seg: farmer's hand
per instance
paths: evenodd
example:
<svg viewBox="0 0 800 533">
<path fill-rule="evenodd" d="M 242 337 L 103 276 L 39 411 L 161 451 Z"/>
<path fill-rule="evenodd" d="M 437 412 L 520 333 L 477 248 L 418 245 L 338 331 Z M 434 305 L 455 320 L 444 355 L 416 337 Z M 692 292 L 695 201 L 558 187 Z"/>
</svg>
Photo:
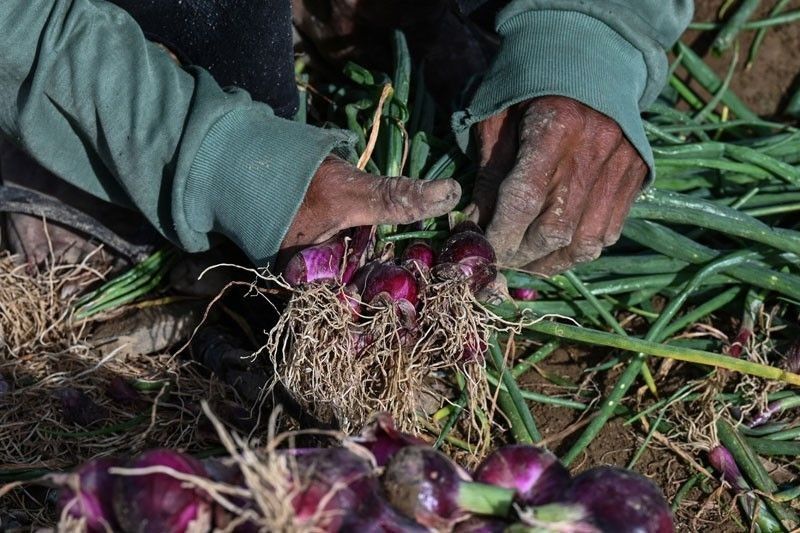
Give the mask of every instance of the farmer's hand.
<svg viewBox="0 0 800 533">
<path fill-rule="evenodd" d="M 576 264 L 593 260 L 600 255 L 602 248 L 617 241 L 631 204 L 640 191 L 647 172 L 646 164 L 613 120 L 573 99 L 557 96 L 532 98 L 478 124 L 477 133 L 480 146 L 480 169 L 474 192 L 474 203 L 466 209 L 470 217 L 487 226 L 486 236 L 495 247 L 500 264 L 524 269 L 540 275 L 549 276 L 565 270 Z"/>
<path fill-rule="evenodd" d="M 362 172 L 343 160 L 330 155 L 322 164 L 312 179 L 304 199 L 282 243 L 283 250 L 299 246 L 304 246 L 325 241 L 343 229 L 364 225 L 389 224 L 407 224 L 430 217 L 443 215 L 454 209 L 461 195 L 460 185 L 453 180 L 439 180 L 427 182 L 405 178 L 388 178 Z"/>
</svg>

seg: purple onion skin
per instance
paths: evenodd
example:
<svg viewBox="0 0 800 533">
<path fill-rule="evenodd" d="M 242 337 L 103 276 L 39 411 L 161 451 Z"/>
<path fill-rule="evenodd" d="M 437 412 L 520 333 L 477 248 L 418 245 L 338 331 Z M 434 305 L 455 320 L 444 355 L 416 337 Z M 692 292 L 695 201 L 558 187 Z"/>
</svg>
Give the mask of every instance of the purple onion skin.
<svg viewBox="0 0 800 533">
<path fill-rule="evenodd" d="M 85 518 L 88 533 L 103 532 L 117 527 L 112 501 L 112 491 L 114 476 L 108 472 L 109 468 L 121 466 L 122 460 L 110 458 L 99 458 L 87 462 L 75 472 L 79 479 L 78 491 L 74 492 L 70 487 L 62 487 L 59 497 L 59 511 L 68 508 L 67 514 L 75 518 Z"/>
<path fill-rule="evenodd" d="M 306 248 L 295 254 L 290 260 L 284 269 L 283 275 L 285 280 L 292 286 L 298 286 L 319 281 L 339 281 L 344 259 L 345 245 L 341 238 L 336 238 L 324 243 Z"/>
<path fill-rule="evenodd" d="M 374 496 L 363 501 L 360 508 L 345 519 L 339 531 L 344 532 L 371 533 L 428 533 L 430 530 L 398 512 L 378 496 Z"/>
<path fill-rule="evenodd" d="M 294 448 L 278 452 L 290 458 L 290 490 L 293 494 L 292 505 L 297 525 L 314 520 L 315 530 L 335 532 L 353 530 L 344 528 L 346 524 L 357 519 L 357 515 L 376 512 L 377 508 L 365 507 L 365 502 L 379 493 L 380 488 L 369 461 L 343 448 Z M 217 460 L 208 460 L 203 463 L 211 479 L 235 486 L 244 486 L 244 480 L 239 468 L 224 464 Z M 232 518 L 221 509 L 214 509 L 215 525 L 226 527 Z M 237 527 L 236 533 L 246 533 L 259 530 L 255 525 L 248 522 Z M 246 503 L 234 500 L 239 505 Z M 316 522 L 322 517 L 321 523 Z"/>
<path fill-rule="evenodd" d="M 513 288 L 509 291 L 511 296 L 514 300 L 523 301 L 534 301 L 538 299 L 539 295 L 537 290 L 529 288 Z"/>
<path fill-rule="evenodd" d="M 425 446 L 407 446 L 398 451 L 387 464 L 382 477 L 382 483 L 388 502 L 405 515 L 422 525 L 437 530 L 449 530 L 452 526 L 465 518 L 468 514 L 458 506 L 459 487 L 463 479 L 458 468 L 447 456 L 432 448 Z"/>
<path fill-rule="evenodd" d="M 401 432 L 397 430 L 391 417 L 388 413 L 379 413 L 369 425 L 365 427 L 360 436 L 353 439 L 357 443 L 369 450 L 375 458 L 378 467 L 384 467 L 389 461 L 400 449 L 414 445 L 426 445 L 426 442 L 412 435 Z"/>
<path fill-rule="evenodd" d="M 463 229 L 451 234 L 443 245 L 439 255 L 435 275 L 445 279 L 468 279 L 472 292 L 478 292 L 492 282 L 497 276 L 496 257 L 493 247 L 483 235 L 471 229 Z M 460 229 L 465 222 L 455 227 Z"/>
<path fill-rule="evenodd" d="M 503 533 L 509 527 L 508 523 L 498 519 L 485 518 L 481 517 L 474 517 L 456 525 L 452 533 Z"/>
<path fill-rule="evenodd" d="M 301 522 L 324 515 L 324 523 L 315 525 L 323 530 L 332 532 L 341 531 L 344 523 L 359 507 L 362 503 L 379 492 L 380 488 L 369 461 L 343 448 L 310 449 L 300 454 L 292 453 L 292 482 L 297 485 L 293 490 L 297 491 L 292 500 L 295 516 Z"/>
<path fill-rule="evenodd" d="M 346 286 L 343 290 L 337 293 L 339 300 L 345 303 L 354 319 L 358 318 L 362 312 L 362 307 L 360 297 L 352 286 Z"/>
<path fill-rule="evenodd" d="M 351 239 L 348 247 L 344 270 L 341 277 L 341 282 L 345 285 L 349 283 L 357 270 L 362 264 L 365 258 L 366 253 L 373 241 L 373 226 L 360 226 L 353 229 L 350 235 Z"/>
<path fill-rule="evenodd" d="M 728 355 L 738 358 L 740 357 L 744 349 L 747 345 L 752 334 L 751 330 L 746 328 L 742 328 L 738 333 L 733 343 L 731 343 L 728 349 Z"/>
<path fill-rule="evenodd" d="M 474 231 L 464 231 L 451 234 L 444 243 L 440 251 L 438 263 L 459 263 L 466 259 L 475 257 L 480 258 L 491 264 L 496 263 L 496 257 L 494 249 L 485 237 L 481 234 Z"/>
<path fill-rule="evenodd" d="M 209 504 L 204 494 L 190 487 L 184 487 L 183 482 L 172 476 L 161 473 L 152 474 L 117 476 L 114 482 L 114 490 L 113 501 L 115 513 L 122 531 L 129 533 L 185 532 L 190 523 L 209 510 Z M 158 449 L 145 452 L 129 464 L 129 468 L 144 468 L 154 466 L 168 467 L 178 472 L 204 477 L 207 475 L 201 463 L 189 456 L 171 450 Z"/>
<path fill-rule="evenodd" d="M 528 445 L 511 445 L 500 448 L 487 457 L 477 469 L 473 477 L 477 481 L 515 490 L 515 502 L 527 506 L 537 506 L 561 500 L 571 480 L 569 473 L 553 454 L 542 448 Z"/>
<path fill-rule="evenodd" d="M 415 306 L 410 302 L 404 299 L 393 302 L 397 316 L 397 323 L 399 327 L 398 333 L 403 344 L 409 346 L 417 341 L 419 332 L 417 317 L 417 312 Z M 385 298 L 382 294 L 375 302 L 378 302 Z M 386 304 L 391 303 L 387 301 Z"/>
<path fill-rule="evenodd" d="M 471 290 L 476 293 L 485 288 L 497 278 L 497 267 L 492 263 L 488 262 L 484 259 L 479 257 L 471 257 L 461 260 L 458 264 L 467 275 L 470 283 Z"/>
<path fill-rule="evenodd" d="M 460 360 L 465 363 L 483 362 L 483 356 L 489 346 L 483 339 L 477 336 L 473 336 L 465 341 L 465 343 Z"/>
<path fill-rule="evenodd" d="M 207 458 L 202 460 L 202 464 L 209 479 L 231 486 L 245 488 L 245 480 L 240 468 L 234 463 L 227 462 L 217 458 Z M 217 502 L 213 502 L 212 511 L 213 525 L 217 528 L 214 530 L 228 531 L 231 523 L 236 517 L 230 513 L 221 505 Z M 233 531 L 235 533 L 257 533 L 259 529 L 258 525 L 250 521 L 238 524 Z M 227 498 L 240 508 L 253 508 L 253 502 L 240 497 L 227 495 Z"/>
<path fill-rule="evenodd" d="M 764 410 L 754 417 L 748 425 L 752 428 L 760 426 L 766 423 L 775 416 L 788 410 L 798 407 L 800 403 L 796 396 L 791 396 L 775 400 L 769 403 Z"/>
<path fill-rule="evenodd" d="M 435 264 L 435 253 L 432 247 L 427 243 L 423 241 L 415 241 L 406 247 L 402 257 L 403 261 L 409 261 L 418 264 L 424 271 L 429 269 Z"/>
<path fill-rule="evenodd" d="M 418 301 L 418 286 L 413 274 L 406 268 L 390 263 L 382 263 L 372 262 L 365 266 L 354 278 L 354 285 L 361 294 L 361 298 L 363 302 L 370 304 L 380 295 L 384 294 L 392 301 L 406 300 L 415 307 Z"/>
<path fill-rule="evenodd" d="M 736 491 L 743 490 L 747 490 L 748 486 L 741 473 L 731 453 L 724 446 L 718 445 L 709 451 L 708 455 L 710 464 L 719 472 L 722 474 L 724 480 Z"/>
<path fill-rule="evenodd" d="M 228 463 L 218 458 L 211 457 L 202 460 L 201 463 L 207 477 L 216 482 L 237 486 L 243 486 L 244 482 L 244 478 L 240 468 L 237 465 Z"/>
<path fill-rule="evenodd" d="M 479 257 L 469 257 L 458 263 L 441 263 L 435 266 L 434 271 L 435 276 L 441 279 L 449 280 L 456 279 L 468 280 L 469 286 L 473 293 L 478 293 L 494 281 L 497 276 L 497 271 L 496 266 Z"/>
<path fill-rule="evenodd" d="M 565 501 L 582 505 L 588 512 L 592 523 L 604 533 L 674 533 L 674 528 L 671 511 L 660 489 L 647 479 L 631 471 L 610 467 L 600 467 L 591 469 L 574 478 L 565 495 Z"/>
</svg>

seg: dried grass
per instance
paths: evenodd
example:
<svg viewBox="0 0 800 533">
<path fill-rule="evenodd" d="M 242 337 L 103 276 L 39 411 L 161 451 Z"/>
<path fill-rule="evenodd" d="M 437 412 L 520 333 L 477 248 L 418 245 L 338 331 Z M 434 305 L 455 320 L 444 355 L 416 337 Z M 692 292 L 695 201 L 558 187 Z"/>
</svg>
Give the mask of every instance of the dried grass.
<svg viewBox="0 0 800 533">
<path fill-rule="evenodd" d="M 288 442 L 291 446 L 293 439 L 302 432 L 286 432 L 276 435 L 279 410 L 274 410 L 269 423 L 269 436 L 265 445 L 259 448 L 252 448 L 247 441 L 229 432 L 205 405 L 206 411 L 230 457 L 229 462 L 239 468 L 244 482 L 243 488 L 217 484 L 217 491 L 207 491 L 218 505 L 222 505 L 235 518 L 233 522 L 249 521 L 261 531 L 279 533 L 320 533 L 329 529 L 328 524 L 337 517 L 326 509 L 328 501 L 341 487 L 334 484 L 329 493 L 321 498 L 314 513 L 307 517 L 297 517 L 291 502 L 299 492 L 304 490 L 310 481 L 301 474 L 295 459 L 290 454 L 280 453 L 279 448 Z M 232 502 L 219 498 L 216 494 L 232 493 L 237 490 L 245 505 L 236 506 Z M 311 431 L 317 434 L 335 438 L 345 445 L 344 435 L 336 432 Z"/>
<path fill-rule="evenodd" d="M 0 426 L 0 474 L 11 480 L 19 472 L 42 469 L 50 471 L 67 468 L 96 456 L 129 455 L 153 446 L 195 450 L 208 444 L 196 431 L 201 399 L 224 397 L 227 390 L 221 383 L 200 374 L 196 364 L 166 355 L 138 356 L 113 352 L 103 356 L 91 348 L 88 325 L 72 319 L 72 304 L 75 286 L 85 286 L 101 278 L 101 272 L 88 264 L 49 266 L 33 272 L 7 254 L 0 257 L 0 392 Z M 91 399 L 92 409 L 98 413 L 98 419 L 81 424 L 66 419 L 60 398 L 70 388 Z M 120 404 L 105 394 L 109 383 L 116 378 L 151 385 L 140 392 L 142 402 L 135 406 Z M 17 510 L 35 523 L 42 524 L 41 507 L 21 489 L 6 496 L 2 506 L 6 511 Z"/>
</svg>

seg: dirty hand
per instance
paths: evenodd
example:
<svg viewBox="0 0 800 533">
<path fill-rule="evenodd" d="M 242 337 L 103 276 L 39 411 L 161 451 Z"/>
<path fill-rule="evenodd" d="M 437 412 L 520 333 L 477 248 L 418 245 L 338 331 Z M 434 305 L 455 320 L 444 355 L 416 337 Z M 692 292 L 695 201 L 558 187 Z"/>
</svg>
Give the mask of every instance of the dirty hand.
<svg viewBox="0 0 800 533">
<path fill-rule="evenodd" d="M 486 236 L 495 247 L 499 262 L 505 266 L 519 267 L 539 275 L 549 276 L 565 270 L 576 264 L 597 259 L 603 247 L 617 242 L 631 204 L 640 191 L 647 172 L 646 164 L 613 120 L 573 99 L 557 96 L 546 96 L 532 99 L 512 107 L 476 125 L 480 149 L 480 170 L 475 186 L 473 203 L 467 209 L 467 214 L 486 227 Z"/>
<path fill-rule="evenodd" d="M 428 182 L 401 177 L 393 178 L 378 176 L 362 172 L 343 160 L 330 155 L 324 161 L 312 179 L 303 201 L 281 245 L 282 250 L 288 251 L 292 248 L 323 242 L 344 229 L 365 225 L 388 224 L 406 224 L 427 218 L 446 214 L 456 206 L 461 194 L 460 186 L 454 180 L 438 180 Z"/>
</svg>

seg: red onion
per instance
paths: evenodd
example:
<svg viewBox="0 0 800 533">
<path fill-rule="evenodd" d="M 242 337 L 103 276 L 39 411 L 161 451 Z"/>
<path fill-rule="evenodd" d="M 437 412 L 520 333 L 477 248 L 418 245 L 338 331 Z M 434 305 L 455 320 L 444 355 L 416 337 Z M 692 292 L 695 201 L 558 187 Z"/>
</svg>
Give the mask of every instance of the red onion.
<svg viewBox="0 0 800 533">
<path fill-rule="evenodd" d="M 466 230 L 451 234 L 445 242 L 440 252 L 435 274 L 439 277 L 446 279 L 468 279 L 473 292 L 478 292 L 492 282 L 497 277 L 496 260 L 495 253 L 491 245 L 482 234 L 471 230 Z"/>
<path fill-rule="evenodd" d="M 340 301 L 344 302 L 350 310 L 353 317 L 356 318 L 362 313 L 362 307 L 360 297 L 352 286 L 345 286 L 337 295 Z"/>
<path fill-rule="evenodd" d="M 509 290 L 511 296 L 514 300 L 525 301 L 536 301 L 539 297 L 538 291 L 536 289 L 528 288 L 513 288 Z"/>
<path fill-rule="evenodd" d="M 362 331 L 353 329 L 350 333 L 351 341 L 352 341 L 353 351 L 356 355 L 360 354 L 372 344 L 375 340 L 373 335 L 369 333 Z"/>
<path fill-rule="evenodd" d="M 484 339 L 476 335 L 472 335 L 466 339 L 461 356 L 460 360 L 464 362 L 478 362 L 483 360 L 483 354 L 487 351 L 488 345 Z"/>
<path fill-rule="evenodd" d="M 373 455 L 378 466 L 385 466 L 395 453 L 406 446 L 415 445 L 426 445 L 425 441 L 414 436 L 397 430 L 391 417 L 388 413 L 379 413 L 371 423 L 365 427 L 360 436 L 354 438 L 353 440 L 370 451 Z"/>
<path fill-rule="evenodd" d="M 714 468 L 722 474 L 724 480 L 736 491 L 743 490 L 748 490 L 748 486 L 741 473 L 732 455 L 724 446 L 718 445 L 708 452 L 709 462 Z"/>
<path fill-rule="evenodd" d="M 293 494 L 292 505 L 297 519 L 302 522 L 318 518 L 321 514 L 325 516 L 325 524 L 316 524 L 326 531 L 337 532 L 351 514 L 355 512 L 361 503 L 380 491 L 369 461 L 343 448 L 321 449 L 293 450 L 286 452 L 293 456 L 292 487 Z"/>
<path fill-rule="evenodd" d="M 384 471 L 382 483 L 388 497 L 388 501 L 407 516 L 414 519 L 421 524 L 436 529 L 449 529 L 452 525 L 465 518 L 468 514 L 458 505 L 458 490 L 463 479 L 456 466 L 444 455 L 434 449 L 421 446 L 404 447 L 394 455 Z"/>
<path fill-rule="evenodd" d="M 75 518 L 85 518 L 87 531 L 91 533 L 102 532 L 115 529 L 117 525 L 112 504 L 112 489 L 114 478 L 108 471 L 109 468 L 120 466 L 122 461 L 111 458 L 99 458 L 90 461 L 81 466 L 75 473 L 78 479 L 77 493 L 72 487 L 64 486 L 61 490 L 59 496 L 59 510 L 67 509 L 67 514 Z"/>
<path fill-rule="evenodd" d="M 114 484 L 113 506 L 121 529 L 126 532 L 174 532 L 178 533 L 186 531 L 190 524 L 209 510 L 209 504 L 205 495 L 199 490 L 168 474 L 162 473 L 116 476 Z M 145 468 L 155 466 L 167 467 L 181 473 L 205 477 L 206 473 L 201 463 L 191 457 L 174 451 L 163 449 L 156 449 L 144 453 L 130 464 L 129 468 Z"/>
<path fill-rule="evenodd" d="M 733 342 L 728 348 L 728 355 L 739 358 L 747 347 L 749 342 L 753 335 L 756 321 L 756 317 L 760 314 L 763 307 L 763 302 L 759 297 L 752 293 L 748 293 L 745 299 L 745 307 L 739 330 Z"/>
<path fill-rule="evenodd" d="M 361 295 L 362 302 L 372 304 L 377 297 L 382 294 L 391 301 L 405 300 L 415 306 L 418 300 L 418 285 L 412 273 L 405 268 L 391 263 L 382 263 L 374 261 L 365 266 L 356 273 L 351 284 Z"/>
<path fill-rule="evenodd" d="M 388 501 L 402 513 L 423 525 L 438 530 L 448 530 L 468 516 L 470 512 L 506 515 L 510 509 L 514 491 L 480 483 L 469 483 L 469 476 L 443 454 L 432 448 L 424 446 L 407 446 L 398 451 L 391 459 L 384 470 L 382 482 Z"/>
<path fill-rule="evenodd" d="M 496 258 L 495 253 L 493 248 L 486 238 L 481 234 L 474 231 L 463 231 L 450 235 L 443 245 L 439 257 L 438 263 L 458 263 L 469 258 L 480 258 L 489 263 L 496 263 Z"/>
<path fill-rule="evenodd" d="M 339 532 L 372 533 L 426 533 L 430 531 L 428 528 L 424 527 L 407 517 L 400 514 L 376 494 L 363 501 L 358 509 L 347 517 L 341 527 Z"/>
<path fill-rule="evenodd" d="M 470 258 L 458 263 L 444 263 L 437 265 L 434 269 L 434 275 L 440 279 L 449 280 L 455 279 L 460 280 L 467 280 L 473 293 L 477 293 L 492 283 L 497 275 L 497 270 L 495 265 L 486 262 L 481 258 Z"/>
<path fill-rule="evenodd" d="M 246 488 L 244 477 L 240 467 L 234 461 L 215 458 L 207 458 L 201 461 L 208 478 L 216 482 L 235 487 Z M 238 520 L 239 516 L 231 514 L 224 506 L 217 502 L 213 502 L 212 514 L 215 531 L 228 531 L 233 520 Z M 261 530 L 256 523 L 249 521 L 243 523 L 239 520 L 233 533 L 256 533 Z M 226 495 L 226 498 L 239 508 L 248 509 L 254 509 L 254 501 L 238 496 Z"/>
<path fill-rule="evenodd" d="M 752 330 L 745 328 L 741 328 L 738 333 L 734 341 L 728 348 L 728 355 L 738 358 L 740 357 L 744 349 L 747 345 L 752 334 Z"/>
<path fill-rule="evenodd" d="M 511 445 L 500 448 L 487 457 L 477 469 L 474 476 L 474 480 L 516 490 L 515 500 L 519 503 L 528 506 L 540 505 L 560 500 L 570 481 L 570 475 L 553 454 L 543 448 L 527 445 Z"/>
<path fill-rule="evenodd" d="M 777 414 L 782 413 L 787 410 L 800 407 L 800 396 L 794 395 L 782 398 L 769 403 L 764 410 L 759 413 L 749 424 L 749 427 L 753 428 L 764 424 Z"/>
<path fill-rule="evenodd" d="M 565 501 L 582 505 L 589 513 L 592 523 L 604 533 L 674 533 L 674 528 L 670 509 L 659 488 L 646 478 L 628 470 L 610 467 L 601 467 L 588 470 L 575 478 L 565 494 Z"/>
<path fill-rule="evenodd" d="M 399 328 L 398 332 L 404 343 L 411 343 L 416 342 L 418 330 L 417 314 L 416 309 L 412 303 L 405 299 L 401 299 L 394 302 L 396 313 L 397 311 L 397 321 Z M 385 294 L 381 294 L 381 298 L 385 298 Z M 375 300 L 377 302 L 380 298 Z"/>
<path fill-rule="evenodd" d="M 341 281 L 344 285 L 350 282 L 357 269 L 363 265 L 366 255 L 367 250 L 369 249 L 373 239 L 374 228 L 371 226 L 361 226 L 353 229 L 350 237 L 345 264 L 345 268 L 342 274 Z"/>
<path fill-rule="evenodd" d="M 240 468 L 236 464 L 214 457 L 206 458 L 201 461 L 202 466 L 208 478 L 214 481 L 231 485 L 239 486 L 243 485 L 244 478 Z"/>
<path fill-rule="evenodd" d="M 743 493 L 739 501 L 746 516 L 755 523 L 754 530 L 763 532 L 782 531 L 783 527 L 778 522 L 772 514 L 750 489 L 748 484 L 741 473 L 730 451 L 721 444 L 709 451 L 708 460 L 714 468 L 721 473 L 723 478 L 731 487 L 734 493 Z"/>
<path fill-rule="evenodd" d="M 435 253 L 432 247 L 425 241 L 414 241 L 406 247 L 402 257 L 403 261 L 415 266 L 424 272 L 428 271 L 435 264 Z"/>
<path fill-rule="evenodd" d="M 283 275 L 285 280 L 292 286 L 297 286 L 317 281 L 339 280 L 344 261 L 345 245 L 342 239 L 337 237 L 324 243 L 306 248 L 295 254 L 290 260 L 284 269 Z"/>
</svg>

